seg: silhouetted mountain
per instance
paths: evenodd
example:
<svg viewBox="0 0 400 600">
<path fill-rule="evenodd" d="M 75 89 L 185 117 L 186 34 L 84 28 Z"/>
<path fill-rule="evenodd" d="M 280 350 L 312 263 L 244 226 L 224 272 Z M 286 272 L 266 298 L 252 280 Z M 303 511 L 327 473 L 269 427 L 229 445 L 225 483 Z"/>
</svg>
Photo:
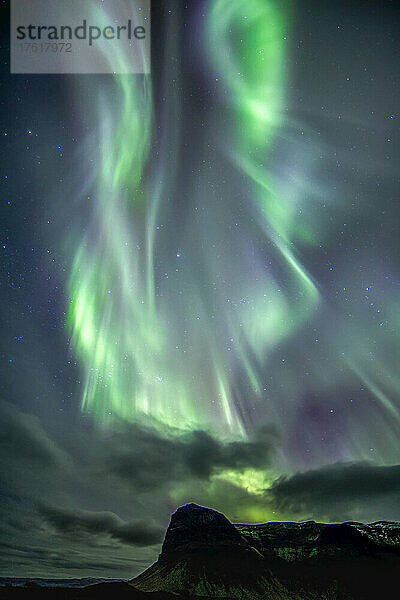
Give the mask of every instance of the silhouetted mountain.
<svg viewBox="0 0 400 600">
<path fill-rule="evenodd" d="M 31 600 L 39 596 L 49 600 L 100 600 L 104 598 L 139 600 L 199 600 L 207 598 L 222 600 L 339 600 L 396 600 L 399 596 L 397 589 L 400 570 L 400 523 L 380 522 L 367 525 L 355 522 L 336 524 L 326 524 L 309 521 L 300 523 L 290 522 L 274 522 L 257 525 L 233 524 L 219 512 L 190 503 L 178 509 L 172 516 L 158 561 L 129 583 L 102 583 L 83 588 L 41 587 L 0 587 L 0 597 L 12 600 Z"/>
<path fill-rule="evenodd" d="M 251 545 L 248 541 L 225 516 L 213 510 L 190 504 L 177 510 L 172 517 L 158 561 L 151 567 L 131 582 L 134 587 L 143 591 L 152 592 L 160 590 L 192 596 L 236 598 L 265 598 L 267 593 L 271 600 L 283 598 L 281 586 L 270 571 L 261 553 Z"/>
<path fill-rule="evenodd" d="M 375 600 L 384 593 L 385 600 L 393 597 L 385 591 L 396 585 L 400 566 L 400 524 L 381 522 L 368 525 L 352 522 L 340 524 L 326 524 L 310 521 L 301 523 L 287 522 L 276 522 L 257 525 L 233 524 L 223 515 L 213 510 L 190 504 L 179 508 L 173 515 L 157 562 L 130 583 L 141 592 L 170 592 L 189 598 L 197 596 L 210 598 L 288 600 Z"/>
</svg>

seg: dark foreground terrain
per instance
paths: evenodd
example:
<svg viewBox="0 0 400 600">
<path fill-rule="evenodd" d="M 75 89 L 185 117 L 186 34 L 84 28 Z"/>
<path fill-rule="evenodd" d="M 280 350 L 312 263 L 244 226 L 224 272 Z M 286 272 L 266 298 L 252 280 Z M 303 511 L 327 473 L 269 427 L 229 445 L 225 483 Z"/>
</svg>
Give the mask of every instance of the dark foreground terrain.
<svg viewBox="0 0 400 600">
<path fill-rule="evenodd" d="M 103 583 L 96 585 L 92 585 L 85 588 L 72 588 L 31 586 L 19 587 L 0 587 L 0 598 L 20 600 L 32 600 L 35 598 L 46 600 L 95 600 L 117 600 L 121 599 L 140 600 L 180 600 L 178 599 L 186 600 L 190 596 L 159 592 L 147 593 L 136 590 L 128 583 Z M 196 600 L 192 595 L 190 598 Z"/>
<path fill-rule="evenodd" d="M 122 583 L 103 583 L 84 588 L 0 587 L 0 598 L 23 599 L 39 598 L 78 600 L 88 598 L 176 600 L 203 598 L 216 598 L 223 600 L 370 600 L 399 598 L 400 552 L 400 523 L 382 522 L 366 525 L 354 522 L 327 525 L 312 521 L 301 523 L 280 522 L 258 525 L 232 524 L 221 513 L 189 503 L 172 515 L 159 558 L 151 567 L 130 582 Z"/>
</svg>

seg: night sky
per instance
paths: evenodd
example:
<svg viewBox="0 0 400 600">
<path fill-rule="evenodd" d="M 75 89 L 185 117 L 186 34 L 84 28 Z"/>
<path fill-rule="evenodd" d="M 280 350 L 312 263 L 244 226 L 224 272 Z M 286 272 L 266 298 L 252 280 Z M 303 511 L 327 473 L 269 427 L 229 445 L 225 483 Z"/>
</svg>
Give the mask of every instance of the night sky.
<svg viewBox="0 0 400 600">
<path fill-rule="evenodd" d="M 133 577 L 156 559 L 171 512 L 189 500 L 222 511 L 235 522 L 264 522 L 270 520 L 400 520 L 399 315 L 399 202 L 400 12 L 395 2 L 245 0 L 152 0 L 152 77 L 140 75 L 9 75 L 9 5 L 1 1 L 0 187 L 1 193 L 1 270 L 0 533 L 0 575 L 48 577 Z"/>
</svg>

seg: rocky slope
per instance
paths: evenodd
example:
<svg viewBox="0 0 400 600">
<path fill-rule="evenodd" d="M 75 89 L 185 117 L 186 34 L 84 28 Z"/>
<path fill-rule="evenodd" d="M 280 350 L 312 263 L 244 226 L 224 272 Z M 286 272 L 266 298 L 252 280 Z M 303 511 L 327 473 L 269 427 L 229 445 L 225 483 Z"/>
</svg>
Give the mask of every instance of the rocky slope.
<svg viewBox="0 0 400 600">
<path fill-rule="evenodd" d="M 132 581 L 132 585 L 141 591 L 152 592 L 160 590 L 194 596 L 232 598 L 265 598 L 268 592 L 268 598 L 275 600 L 286 598 L 282 587 L 269 570 L 261 553 L 251 545 L 248 541 L 224 515 L 213 510 L 190 504 L 179 509 L 172 517 L 158 561 L 146 571 Z M 249 578 L 252 583 L 249 589 Z"/>
<path fill-rule="evenodd" d="M 368 525 L 354 522 L 330 525 L 310 521 L 302 523 L 280 522 L 257 525 L 233 524 L 220 512 L 190 504 L 178 509 L 172 516 L 158 561 L 130 583 L 134 588 L 143 592 L 169 592 L 188 598 L 196 596 L 222 599 L 317 600 L 375 600 L 379 597 L 398 598 L 385 590 L 397 585 L 400 563 L 400 524 L 381 522 Z"/>
<path fill-rule="evenodd" d="M 301 523 L 289 522 L 274 522 L 257 525 L 238 524 L 234 526 L 250 544 L 261 552 L 265 558 L 279 557 L 287 561 L 301 560 L 314 557 L 365 556 L 372 556 L 386 552 L 398 553 L 400 549 L 400 527 L 399 523 L 382 522 L 366 525 L 356 522 L 350 522 L 339 524 L 326 524 L 309 521 Z"/>
</svg>

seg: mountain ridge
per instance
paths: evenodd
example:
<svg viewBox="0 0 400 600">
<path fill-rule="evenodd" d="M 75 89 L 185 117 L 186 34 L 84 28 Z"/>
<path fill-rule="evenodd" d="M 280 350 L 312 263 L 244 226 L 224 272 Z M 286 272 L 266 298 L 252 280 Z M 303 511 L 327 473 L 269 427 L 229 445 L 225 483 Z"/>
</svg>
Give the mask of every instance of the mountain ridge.
<svg viewBox="0 0 400 600">
<path fill-rule="evenodd" d="M 377 522 L 368 525 L 353 521 L 331 524 L 319 523 L 314 521 L 292 522 L 275 521 L 256 525 L 233 524 L 220 512 L 191 503 L 179 508 L 172 516 L 158 560 L 141 574 L 128 583 L 141 592 L 167 592 L 185 597 L 224 598 L 246 600 L 293 600 L 376 599 L 383 584 L 397 582 L 396 572 L 400 566 L 400 524 L 392 522 Z"/>
</svg>

